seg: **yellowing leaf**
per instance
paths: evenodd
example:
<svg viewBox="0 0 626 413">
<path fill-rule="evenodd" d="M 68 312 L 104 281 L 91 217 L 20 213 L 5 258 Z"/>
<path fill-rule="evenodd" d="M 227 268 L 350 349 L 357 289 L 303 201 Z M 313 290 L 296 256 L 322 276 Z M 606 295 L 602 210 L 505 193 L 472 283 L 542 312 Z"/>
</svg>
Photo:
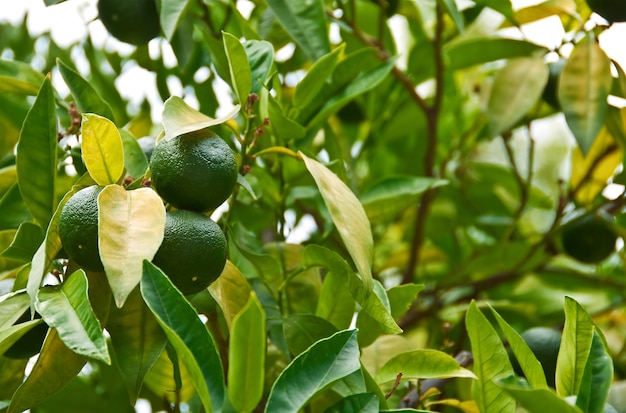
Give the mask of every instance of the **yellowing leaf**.
<svg viewBox="0 0 626 413">
<path fill-rule="evenodd" d="M 227 260 L 224 270 L 218 279 L 209 286 L 209 291 L 222 310 L 228 326 L 230 327 L 234 318 L 247 304 L 252 290 L 251 286 L 235 265 L 231 261 Z"/>
<path fill-rule="evenodd" d="M 91 176 L 97 184 L 103 186 L 116 183 L 121 178 L 124 171 L 124 159 L 123 146 L 121 136 L 115 125 L 109 120 L 101 116 L 93 114 L 84 114 L 82 117 L 82 154 L 86 168 Z"/>
<path fill-rule="evenodd" d="M 623 157 L 623 151 L 615 141 L 606 128 L 603 128 L 594 141 L 586 156 L 583 155 L 580 147 L 575 147 L 572 154 L 572 159 L 571 188 L 578 188 L 576 192 L 576 200 L 582 204 L 589 204 L 603 190 L 606 185 L 608 180 L 613 176 L 618 166 L 622 163 Z"/>
<path fill-rule="evenodd" d="M 316 160 L 307 157 L 299 152 L 308 170 L 313 177 L 328 209 L 331 217 L 339 233 L 363 280 L 366 292 L 372 291 L 373 286 L 371 267 L 373 252 L 373 238 L 369 220 L 362 205 L 346 184 L 327 168 Z"/>
<path fill-rule="evenodd" d="M 165 101 L 162 115 L 165 134 L 164 138 L 166 141 L 183 134 L 199 131 L 219 124 L 225 123 L 239 112 L 240 105 L 236 105 L 233 109 L 224 116 L 214 119 L 194 109 L 185 103 L 184 100 L 176 96 L 172 96 Z"/>
<path fill-rule="evenodd" d="M 144 259 L 152 260 L 163 239 L 165 222 L 165 209 L 160 198 L 152 189 L 142 188 L 127 192 L 123 187 L 116 185 L 110 185 L 103 189 L 98 198 L 98 212 L 99 252 L 117 306 L 121 307 L 129 294 L 138 284 L 142 275 L 142 263 Z"/>
</svg>

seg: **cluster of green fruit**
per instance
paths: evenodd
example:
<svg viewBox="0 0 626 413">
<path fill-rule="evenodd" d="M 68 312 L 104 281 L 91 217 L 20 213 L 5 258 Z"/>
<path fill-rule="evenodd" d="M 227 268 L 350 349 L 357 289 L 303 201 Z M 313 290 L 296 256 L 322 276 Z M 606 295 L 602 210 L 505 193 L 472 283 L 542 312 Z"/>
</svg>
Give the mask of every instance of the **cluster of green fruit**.
<svg viewBox="0 0 626 413">
<path fill-rule="evenodd" d="M 227 254 L 226 238 L 218 225 L 204 213 L 215 209 L 231 195 L 237 180 L 237 163 L 230 147 L 217 135 L 194 134 L 177 137 L 168 141 L 163 140 L 155 147 L 150 160 L 150 167 L 153 187 L 164 201 L 176 210 L 167 211 L 162 244 L 153 259 L 153 263 L 163 271 L 183 294 L 190 295 L 205 289 L 220 275 L 225 265 Z M 98 247 L 98 195 L 104 188 L 94 185 L 79 190 L 66 203 L 61 211 L 59 222 L 59 234 L 63 248 L 69 258 L 86 270 L 100 272 L 104 270 Z"/>
</svg>

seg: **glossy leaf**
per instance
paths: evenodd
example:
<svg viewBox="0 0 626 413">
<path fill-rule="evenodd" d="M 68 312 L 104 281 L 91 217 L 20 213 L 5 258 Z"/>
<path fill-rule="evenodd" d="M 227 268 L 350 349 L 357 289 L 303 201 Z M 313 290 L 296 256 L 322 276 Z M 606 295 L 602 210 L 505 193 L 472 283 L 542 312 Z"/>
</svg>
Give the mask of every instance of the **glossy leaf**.
<svg viewBox="0 0 626 413">
<path fill-rule="evenodd" d="M 460 366 L 458 362 L 451 356 L 438 350 L 424 349 L 399 354 L 391 358 L 378 372 L 375 377 L 377 383 L 381 384 L 385 383 L 394 382 L 399 373 L 402 373 L 402 379 L 421 379 L 444 378 L 460 377 L 467 378 L 477 378 L 472 372 Z"/>
<path fill-rule="evenodd" d="M 603 125 L 608 109 L 607 98 L 613 82 L 610 72 L 610 60 L 597 43 L 593 35 L 589 34 L 575 46 L 564 67 L 559 77 L 558 88 L 558 99 L 560 103 L 568 125 L 577 141 L 583 154 L 587 154 Z"/>
<path fill-rule="evenodd" d="M 81 269 L 67 277 L 60 286 L 45 286 L 38 291 L 35 306 L 45 322 L 59 333 L 59 336 L 68 348 L 80 355 L 102 361 L 110 365 L 111 361 L 102 329 L 92 309 L 88 297 L 88 284 L 86 274 Z"/>
<path fill-rule="evenodd" d="M 303 2 L 297 2 L 286 0 L 268 0 L 267 3 L 282 25 L 289 34 L 303 50 L 310 60 L 316 61 L 330 51 L 330 43 L 327 32 L 326 18 L 324 10 L 324 5 L 322 0 L 315 0 Z"/>
<path fill-rule="evenodd" d="M 166 38 L 171 41 L 174 34 L 187 5 L 190 0 L 161 0 L 160 5 L 160 21 L 161 29 Z"/>
<path fill-rule="evenodd" d="M 594 140 L 587 154 L 584 156 L 580 147 L 575 147 L 572 152 L 572 169 L 570 181 L 571 188 L 577 188 L 575 195 L 577 201 L 583 205 L 589 205 L 595 198 L 605 187 L 607 182 L 615 173 L 618 167 L 622 164 L 623 158 L 623 151 L 606 128 L 602 128 L 600 132 Z"/>
<path fill-rule="evenodd" d="M 165 274 L 148 261 L 143 261 L 143 274 L 140 286 L 144 300 L 165 332 L 168 339 L 175 349 L 182 362 L 189 372 L 203 405 L 207 412 L 220 411 L 224 398 L 224 381 L 220 359 L 212 339 L 202 322 L 195 311 L 184 297 L 171 283 Z"/>
<path fill-rule="evenodd" d="M 245 105 L 251 90 L 252 84 L 252 76 L 245 48 L 236 37 L 229 33 L 224 32 L 223 37 L 224 47 L 228 61 L 231 81 L 235 93 L 239 100 L 239 104 Z"/>
<path fill-rule="evenodd" d="M 400 334 L 402 331 L 393 318 L 387 293 L 382 285 L 379 281 L 374 280 L 374 284 L 373 293 L 368 296 L 362 304 L 362 311 L 377 322 L 383 333 L 388 334 Z"/>
<path fill-rule="evenodd" d="M 46 77 L 29 112 L 22 126 L 16 152 L 17 179 L 22 198 L 27 208 L 42 228 L 46 228 L 54 212 L 57 203 L 55 191 L 56 184 L 57 152 L 57 127 L 54 100 L 54 93 L 49 76 Z"/>
<path fill-rule="evenodd" d="M 326 167 L 317 161 L 307 157 L 300 152 L 299 154 L 304 161 L 307 168 L 313 177 L 328 209 L 332 219 L 363 280 L 366 294 L 373 289 L 371 266 L 373 254 L 373 239 L 369 221 L 363 207 L 350 189 L 333 173 Z"/>
<path fill-rule="evenodd" d="M 140 294 L 139 289 L 135 289 L 128 297 L 122 308 L 112 307 L 106 327 L 110 335 L 112 347 L 132 403 L 136 402 L 143 384 L 145 377 L 161 354 L 167 341 L 165 334 L 143 301 Z"/>
<path fill-rule="evenodd" d="M 591 413 L 604 413 L 610 390 L 613 380 L 613 362 L 606 346 L 605 342 L 598 329 L 595 328 L 592 343 L 579 390 L 577 394 L 576 404 L 581 410 Z"/>
<path fill-rule="evenodd" d="M 224 123 L 236 115 L 239 111 L 241 105 L 237 105 L 225 115 L 218 118 L 214 119 L 192 108 L 182 99 L 176 96 L 172 96 L 165 101 L 162 116 L 165 133 L 164 139 L 169 140 L 175 137 L 186 134 L 205 130 L 210 127 Z"/>
<path fill-rule="evenodd" d="M 345 282 L 340 275 L 330 270 L 325 276 L 323 282 L 320 292 L 315 314 L 317 317 L 325 319 L 333 325 L 339 330 L 346 329 L 349 327 L 355 312 L 355 302 L 349 290 L 345 286 Z"/>
<path fill-rule="evenodd" d="M 268 92 L 267 97 L 268 113 L 272 130 L 280 142 L 288 142 L 300 139 L 304 137 L 306 133 L 306 128 L 288 117 L 283 113 L 283 110 L 272 96 Z"/>
<path fill-rule="evenodd" d="M 103 189 L 98 197 L 98 218 L 99 252 L 116 303 L 118 307 L 122 306 L 126 298 L 139 283 L 141 279 L 143 268 L 142 263 L 144 259 L 152 260 L 160 246 L 164 235 L 166 211 L 162 201 L 155 191 L 149 188 L 141 188 L 129 191 L 118 185 L 110 185 Z"/>
<path fill-rule="evenodd" d="M 82 129 L 82 156 L 86 167 L 91 177 L 95 180 L 98 185 L 103 186 L 116 183 L 122 176 L 124 168 L 124 157 L 122 140 L 119 132 L 115 125 L 108 119 L 99 115 L 93 114 L 83 114 Z"/>
<path fill-rule="evenodd" d="M 524 409 L 530 413 L 558 412 L 561 413 L 580 413 L 581 410 L 571 405 L 566 401 L 558 396 L 551 390 L 547 388 L 530 388 L 527 383 L 518 379 L 513 376 L 508 377 L 497 381 L 498 385 L 515 398 L 515 399 Z"/>
<path fill-rule="evenodd" d="M 247 305 L 252 289 L 250 285 L 238 269 L 231 261 L 227 260 L 225 267 L 221 274 L 214 282 L 209 285 L 208 289 L 210 293 L 222 310 L 225 319 L 229 328 L 231 328 L 233 320 L 238 313 Z"/>
<path fill-rule="evenodd" d="M 260 94 L 272 70 L 274 62 L 274 47 L 270 42 L 263 40 L 247 40 L 243 43 L 251 73 L 251 93 Z"/>
<path fill-rule="evenodd" d="M 275 382 L 270 392 L 266 406 L 265 411 L 274 413 L 293 412 L 298 411 L 306 405 L 320 391 L 333 382 L 347 376 L 360 368 L 359 359 L 359 352 L 355 330 L 345 330 L 337 333 L 329 338 L 320 340 L 293 360 L 283 371 Z"/>
<path fill-rule="evenodd" d="M 475 301 L 472 301 L 466 315 L 466 325 L 474 359 L 474 373 L 479 379 L 473 383 L 472 393 L 480 411 L 484 413 L 509 412 L 515 412 L 515 400 L 495 383 L 496 379 L 513 374 L 513 370 L 505 349 L 497 333 L 486 318 L 478 308 Z"/>
<path fill-rule="evenodd" d="M 108 103 L 102 99 L 102 98 L 89 82 L 68 66 L 59 59 L 57 59 L 57 66 L 75 101 L 76 106 L 81 113 L 95 113 L 108 119 L 114 121 L 113 113 Z"/>
<path fill-rule="evenodd" d="M 262 397 L 265 372 L 266 337 L 265 320 L 265 314 L 260 303 L 254 294 L 250 294 L 250 298 L 247 304 L 235 318 L 232 323 L 231 333 L 229 343 L 229 351 L 228 388 L 230 403 L 238 412 L 250 412 L 254 410 Z"/>
<path fill-rule="evenodd" d="M 521 8 L 515 12 L 515 19 L 520 25 L 535 22 L 556 15 L 564 17 L 572 17 L 577 19 L 581 19 L 576 10 L 576 2 L 573 0 L 549 0 L 541 3 Z"/>
<path fill-rule="evenodd" d="M 375 394 L 371 393 L 361 393 L 359 394 L 355 394 L 344 398 L 324 411 L 324 413 L 379 413 L 379 401 Z"/>
<path fill-rule="evenodd" d="M 27 209 L 22 198 L 18 184 L 16 183 L 10 186 L 0 199 L 0 229 L 13 229 L 18 228 L 21 223 L 32 219 L 33 218 Z"/>
<path fill-rule="evenodd" d="M 76 353 L 68 348 L 59 337 L 56 329 L 50 329 L 42 347 L 41 352 L 34 365 L 30 374 L 18 389 L 13 396 L 7 413 L 19 413 L 42 402 L 52 395 L 59 391 L 79 373 L 89 359 Z M 111 301 L 111 295 L 105 277 L 100 273 L 89 273 L 88 276 L 90 288 L 89 293 L 89 299 L 96 315 L 102 324 L 106 324 Z"/>
<path fill-rule="evenodd" d="M 377 222 L 387 219 L 392 219 L 399 213 L 417 202 L 420 195 L 429 189 L 446 185 L 448 181 L 433 178 L 409 176 L 396 176 L 383 179 L 377 182 L 360 196 L 360 200 L 370 221 Z"/>
<path fill-rule="evenodd" d="M 565 323 L 563 331 L 562 340 L 557 361 L 556 376 L 556 385 L 557 393 L 563 397 L 577 394 L 580 388 L 586 365 L 592 345 L 595 327 L 591 318 L 584 308 L 573 299 L 569 297 L 565 297 Z"/>
<path fill-rule="evenodd" d="M 494 80 L 488 105 L 488 112 L 492 136 L 496 136 L 511 129 L 535 104 L 543 92 L 548 79 L 548 69 L 542 58 L 536 57 L 512 59 L 499 71 Z"/>
<path fill-rule="evenodd" d="M 490 310 L 507 340 L 529 384 L 535 388 L 546 388 L 548 387 L 544 371 L 542 366 L 524 340 L 490 305 Z"/>
</svg>

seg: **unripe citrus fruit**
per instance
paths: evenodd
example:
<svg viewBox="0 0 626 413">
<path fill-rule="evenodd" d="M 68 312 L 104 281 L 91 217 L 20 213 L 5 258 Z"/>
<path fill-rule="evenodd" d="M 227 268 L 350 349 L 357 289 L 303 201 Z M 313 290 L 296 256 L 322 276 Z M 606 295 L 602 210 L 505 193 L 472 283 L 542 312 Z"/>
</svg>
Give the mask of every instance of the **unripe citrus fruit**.
<svg viewBox="0 0 626 413">
<path fill-rule="evenodd" d="M 14 359 L 26 359 L 31 357 L 40 352 L 41 347 L 48 331 L 48 327 L 45 323 L 41 323 L 33 327 L 15 342 L 12 346 L 7 349 L 3 355 L 6 357 Z M 30 310 L 26 310 L 15 323 L 16 324 L 22 323 L 30 320 Z M 35 313 L 35 318 L 41 318 L 40 313 Z"/>
<path fill-rule="evenodd" d="M 225 236 L 218 225 L 208 217 L 196 212 L 185 210 L 167 211 L 163 241 L 153 260 L 154 264 L 160 268 L 170 279 L 173 284 L 185 295 L 193 294 L 201 291 L 208 287 L 221 273 L 225 265 L 227 256 L 227 245 Z"/>
<path fill-rule="evenodd" d="M 97 197 L 103 188 L 95 185 L 80 190 L 73 195 L 66 203 L 61 212 L 59 220 L 59 234 L 63 248 L 71 259 L 85 269 L 93 271 L 103 271 L 103 265 L 100 259 L 98 245 L 98 214 Z"/>
<path fill-rule="evenodd" d="M 98 5 L 99 18 L 111 35 L 124 42 L 136 45 L 146 44 L 158 35 L 160 31 L 159 15 L 157 9 L 155 0 L 99 0 Z"/>
<path fill-rule="evenodd" d="M 231 194 L 237 181 L 237 162 L 230 148 L 221 138 L 214 136 L 187 135 L 166 141 L 160 141 L 154 149 L 150 163 L 151 177 L 153 186 L 159 195 L 167 202 L 179 209 L 186 209 L 202 212 L 212 210 L 224 202 Z"/>
<path fill-rule="evenodd" d="M 607 258 L 615 249 L 617 237 L 615 233 L 610 228 L 606 219 L 599 216 L 589 215 L 568 224 L 563 229 L 561 237 L 563 249 L 566 254 L 579 261 L 585 263 L 597 263 Z"/>
<path fill-rule="evenodd" d="M 609 23 L 622 22 L 626 21 L 626 1 L 622 0 L 587 0 L 587 3 L 591 10 L 599 15 L 608 21 Z"/>
<path fill-rule="evenodd" d="M 553 388 L 555 385 L 555 381 L 556 365 L 561 342 L 561 334 L 556 330 L 544 327 L 535 327 L 523 332 L 521 336 L 542 366 L 546 377 L 547 384 Z M 510 352 L 511 363 L 516 374 L 523 377 L 523 372 L 515 356 Z"/>
</svg>

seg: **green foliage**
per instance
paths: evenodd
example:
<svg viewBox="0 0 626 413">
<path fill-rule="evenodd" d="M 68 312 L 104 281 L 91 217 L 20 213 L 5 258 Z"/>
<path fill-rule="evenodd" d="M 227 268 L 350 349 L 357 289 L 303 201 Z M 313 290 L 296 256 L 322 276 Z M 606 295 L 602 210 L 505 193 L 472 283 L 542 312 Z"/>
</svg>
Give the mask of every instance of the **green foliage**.
<svg viewBox="0 0 626 413">
<path fill-rule="evenodd" d="M 50 33 L 30 34 L 25 23 L 0 23 L 0 335 L 0 412 L 139 411 L 139 402 L 154 412 L 514 412 L 585 412 L 624 411 L 626 324 L 624 161 L 626 76 L 608 40 L 623 10 L 597 1 L 546 1 L 522 7 L 507 0 L 451 1 L 326 0 L 294 1 L 145 0 L 134 2 L 99 0 L 99 18 L 111 36 L 131 44 L 117 50 L 115 41 L 86 37 L 61 48 Z M 127 102 L 126 96 L 143 91 L 118 90 L 122 80 L 139 67 L 156 91 Z M 561 38 L 547 48 L 532 31 L 533 25 L 554 25 Z M 34 360 L 11 359 L 16 346 Z M 38 333 L 32 349 L 22 345 Z"/>
</svg>

